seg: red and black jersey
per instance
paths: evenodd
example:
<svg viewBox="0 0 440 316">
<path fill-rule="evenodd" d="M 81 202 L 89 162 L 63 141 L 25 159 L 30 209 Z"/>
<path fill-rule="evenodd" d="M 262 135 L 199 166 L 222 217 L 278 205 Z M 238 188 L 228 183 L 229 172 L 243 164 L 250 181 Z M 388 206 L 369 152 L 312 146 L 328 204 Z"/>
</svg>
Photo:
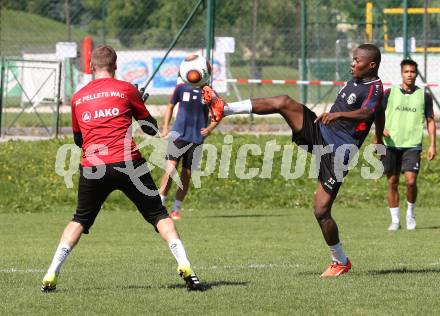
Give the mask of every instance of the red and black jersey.
<svg viewBox="0 0 440 316">
<path fill-rule="evenodd" d="M 140 159 L 141 155 L 137 149 L 132 137 L 131 126 L 133 117 L 137 120 L 145 120 L 150 114 L 146 108 L 137 89 L 130 83 L 112 78 L 101 78 L 92 81 L 75 94 L 72 99 L 72 128 L 74 133 L 81 132 L 83 140 L 81 165 L 86 166 L 91 166 Z"/>
<path fill-rule="evenodd" d="M 380 79 L 367 81 L 352 79 L 340 90 L 334 104 L 331 108 L 330 112 L 349 112 L 361 109 L 369 109 L 374 113 L 379 106 L 383 95 L 383 86 Z M 320 130 L 325 141 L 329 144 L 333 144 L 335 149 L 344 144 L 353 144 L 360 148 L 368 133 L 374 120 L 374 115 L 371 115 L 367 120 L 363 121 L 344 119 L 340 119 L 333 121 L 327 125 L 320 123 Z"/>
</svg>

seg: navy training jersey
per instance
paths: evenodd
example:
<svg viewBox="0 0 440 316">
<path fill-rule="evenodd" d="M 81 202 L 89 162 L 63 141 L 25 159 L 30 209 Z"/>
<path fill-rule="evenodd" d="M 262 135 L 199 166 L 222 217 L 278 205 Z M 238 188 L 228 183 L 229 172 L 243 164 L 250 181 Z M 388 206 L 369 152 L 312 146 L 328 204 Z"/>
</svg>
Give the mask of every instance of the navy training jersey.
<svg viewBox="0 0 440 316">
<path fill-rule="evenodd" d="M 203 137 L 200 132 L 201 129 L 206 127 L 208 122 L 208 109 L 201 101 L 201 89 L 187 84 L 178 84 L 176 87 L 172 96 L 171 97 L 169 102 L 175 106 L 179 102 L 179 106 L 175 122 L 171 130 L 179 134 L 178 139 L 197 144 L 203 143 Z"/>
<path fill-rule="evenodd" d="M 330 113 L 337 112 L 351 112 L 363 108 L 367 108 L 375 112 L 381 101 L 383 94 L 383 86 L 380 79 L 369 81 L 362 81 L 358 79 L 352 79 L 340 90 L 334 104 L 330 109 Z M 371 115 L 369 118 L 363 121 L 342 118 L 334 121 L 327 125 L 320 122 L 320 129 L 323 137 L 327 144 L 334 144 L 334 151 L 340 146 L 344 144 L 353 144 L 360 148 L 365 139 L 368 134 L 374 119 L 374 115 Z"/>
</svg>

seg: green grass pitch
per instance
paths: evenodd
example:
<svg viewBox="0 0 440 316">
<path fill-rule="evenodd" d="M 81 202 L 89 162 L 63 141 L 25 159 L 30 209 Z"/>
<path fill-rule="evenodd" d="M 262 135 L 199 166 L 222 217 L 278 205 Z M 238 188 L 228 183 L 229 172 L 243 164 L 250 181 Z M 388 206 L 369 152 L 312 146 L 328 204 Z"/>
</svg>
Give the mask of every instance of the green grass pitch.
<svg viewBox="0 0 440 316">
<path fill-rule="evenodd" d="M 194 314 L 209 315 L 275 314 L 322 315 L 332 314 L 365 315 L 439 314 L 438 289 L 440 266 L 440 214 L 438 204 L 438 191 L 440 159 L 428 164 L 423 160 L 419 185 L 420 197 L 417 209 L 417 230 L 388 233 L 389 214 L 386 205 L 384 179 L 366 182 L 361 179 L 357 170 L 351 171 L 334 206 L 334 214 L 339 226 L 342 243 L 353 264 L 353 271 L 337 279 L 320 279 L 319 275 L 330 261 L 329 253 L 310 207 L 316 181 L 309 179 L 284 181 L 276 171 L 270 179 L 239 180 L 232 173 L 229 179 L 218 179 L 215 175 L 202 180 L 202 189 L 191 189 L 181 220 L 177 224 L 193 267 L 207 287 L 207 291 L 200 293 L 187 292 L 177 274 L 175 261 L 164 243 L 121 194 L 113 193 L 95 222 L 90 235 L 84 236 L 63 267 L 56 293 L 42 294 L 39 287 L 65 225 L 70 220 L 75 204 L 76 189 L 66 189 L 62 180 L 54 171 L 54 162 L 57 148 L 71 139 L 40 142 L 0 142 L 0 315 L 47 314 L 51 312 L 64 315 L 152 315 Z M 243 143 L 264 144 L 275 137 L 279 144 L 289 144 L 289 136 L 248 136 L 234 135 L 234 146 Z M 224 135 L 214 135 L 208 142 L 221 147 Z M 255 167 L 261 165 L 261 157 L 249 157 L 248 164 Z M 279 169 L 280 157 L 275 155 L 274 170 Z M 155 169 L 152 176 L 157 180 L 161 173 Z"/>
<path fill-rule="evenodd" d="M 437 314 L 440 310 L 437 298 L 440 267 L 438 243 L 440 235 L 440 217 L 438 212 L 425 208 L 418 209 L 419 229 L 413 232 L 401 231 L 392 234 L 386 231 L 388 217 L 383 209 L 337 209 L 335 214 L 341 229 L 341 236 L 347 252 L 353 263 L 352 272 L 337 279 L 320 279 L 319 275 L 329 261 L 329 255 L 317 225 L 309 209 L 236 210 L 222 211 L 207 208 L 184 213 L 178 226 L 194 268 L 209 289 L 202 293 L 188 293 L 175 271 L 175 262 L 165 245 L 136 212 L 103 210 L 89 236 L 84 236 L 67 261 L 60 277 L 57 293 L 44 294 L 39 291 L 39 284 L 52 256 L 60 233 L 72 214 L 65 211 L 42 214 L 1 214 L 0 218 L 2 237 L 0 279 L 2 285 L 0 315 L 44 314 L 54 309 L 61 314 L 103 314 L 107 315 L 136 314 L 330 314 L 338 313 L 353 314 Z"/>
</svg>

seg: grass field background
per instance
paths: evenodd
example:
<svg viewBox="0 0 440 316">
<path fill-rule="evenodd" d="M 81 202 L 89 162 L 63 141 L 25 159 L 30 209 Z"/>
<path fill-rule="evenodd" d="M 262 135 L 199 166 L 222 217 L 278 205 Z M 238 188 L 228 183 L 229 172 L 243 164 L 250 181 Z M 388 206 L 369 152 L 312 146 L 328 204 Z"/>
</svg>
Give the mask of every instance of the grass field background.
<svg viewBox="0 0 440 316">
<path fill-rule="evenodd" d="M 265 314 L 347 314 L 366 315 L 439 314 L 438 289 L 440 266 L 440 215 L 438 203 L 440 160 L 428 163 L 424 159 L 419 180 L 419 201 L 417 205 L 417 230 L 410 232 L 403 230 L 391 234 L 386 230 L 389 220 L 386 199 L 386 180 L 362 180 L 357 169 L 351 171 L 334 206 L 334 215 L 339 225 L 342 243 L 353 264 L 353 271 L 338 279 L 322 280 L 318 277 L 330 260 L 328 251 L 312 213 L 311 204 L 316 181 L 306 178 L 287 181 L 279 175 L 281 155 L 275 154 L 272 178 L 266 179 L 239 180 L 234 174 L 235 157 L 230 167 L 230 178 L 218 179 L 216 170 L 212 176 L 203 178 L 201 189 L 191 189 L 184 207 L 183 218 L 177 225 L 194 268 L 209 289 L 202 293 L 188 293 L 175 272 L 175 262 L 165 245 L 122 194 L 115 192 L 110 196 L 89 235 L 83 238 L 64 266 L 57 292 L 46 295 L 39 292 L 39 284 L 55 250 L 60 234 L 72 215 L 76 199 L 76 188 L 67 189 L 62 178 L 54 172 L 54 163 L 57 150 L 61 145 L 73 142 L 71 138 L 34 142 L 12 141 L 0 144 L 0 281 L 0 315 L 47 314 L 51 311 L 64 315 L 95 314 L 117 315 L 124 314 Z M 282 146 L 290 144 L 289 136 L 254 136 L 234 135 L 233 154 L 243 143 L 255 143 L 263 149 L 267 142 L 275 139 Z M 219 148 L 224 145 L 224 135 L 214 134 L 207 142 Z M 263 156 L 248 156 L 248 167 L 261 167 Z M 151 170 L 156 181 L 161 176 L 161 168 Z M 146 157 L 151 151 L 150 147 L 141 149 Z"/>
<path fill-rule="evenodd" d="M 175 272 L 175 263 L 166 246 L 136 212 L 103 210 L 89 236 L 84 236 L 66 263 L 60 278 L 57 293 L 42 294 L 38 287 L 55 249 L 59 235 L 72 213 L 59 210 L 48 214 L 0 214 L 0 224 L 2 235 L 0 278 L 2 286 L 0 311 L 1 315 L 46 314 L 51 310 L 63 315 L 94 314 L 117 315 L 140 314 L 262 314 L 309 314 L 406 315 L 419 313 L 431 315 L 439 314 L 438 289 L 440 266 L 438 243 L 440 235 L 440 217 L 438 211 L 428 208 L 418 208 L 418 229 L 412 232 L 402 231 L 390 233 L 385 230 L 389 218 L 383 208 L 356 209 L 338 208 L 335 214 L 341 229 L 341 235 L 345 248 L 353 263 L 353 270 L 342 278 L 321 280 L 319 275 L 329 261 L 329 255 L 310 209 L 233 210 L 223 211 L 207 208 L 184 213 L 184 218 L 177 224 L 194 268 L 209 289 L 202 293 L 188 293 Z"/>
<path fill-rule="evenodd" d="M 238 209 L 310 208 L 317 180 L 308 178 L 309 174 L 311 156 L 307 156 L 307 163 L 304 176 L 294 180 L 286 180 L 281 174 L 282 151 L 276 152 L 274 156 L 272 172 L 269 178 L 262 178 L 258 176 L 248 180 L 240 179 L 236 174 L 237 151 L 244 144 L 255 144 L 264 152 L 266 144 L 272 141 L 283 148 L 292 144 L 289 136 L 259 135 L 244 135 L 232 134 L 232 155 L 227 178 L 219 178 L 219 161 L 210 177 L 201 177 L 201 188 L 189 191 L 185 205 L 186 209 L 203 209 L 210 205 L 216 205 L 216 208 L 225 210 Z M 70 137 L 38 142 L 12 141 L 0 143 L 0 213 L 19 213 L 52 212 L 59 208 L 68 205 L 73 209 L 76 202 L 76 189 L 67 189 L 63 178 L 55 173 L 55 161 L 58 149 L 64 144 L 74 144 Z M 356 168 L 351 170 L 336 201 L 336 206 L 357 208 L 380 207 L 386 208 L 386 180 L 382 178 L 375 180 L 363 180 L 360 175 L 360 169 L 362 165 L 370 166 L 361 159 Z M 423 152 L 419 188 L 419 195 L 421 206 L 438 207 L 438 185 L 440 181 L 440 159 L 428 163 Z M 149 145 L 141 149 L 144 156 L 159 165 L 164 165 L 163 152 L 166 143 L 158 138 L 138 138 L 138 143 L 148 141 Z M 123 195 L 116 192 L 107 200 L 115 210 L 124 210 L 131 206 Z M 220 159 L 221 150 L 225 143 L 225 135 L 215 133 L 205 141 L 217 148 L 217 158 Z M 264 162 L 264 155 L 247 155 L 246 168 L 261 168 Z M 164 169 L 151 164 L 153 178 L 158 181 Z M 297 149 L 294 145 L 292 163 L 292 173 L 295 166 Z M 78 172 L 73 176 L 73 183 L 77 184 Z M 176 186 L 174 185 L 169 197 L 172 197 Z M 367 139 L 364 146 L 372 140 Z M 202 169 L 206 166 L 202 162 Z"/>
</svg>

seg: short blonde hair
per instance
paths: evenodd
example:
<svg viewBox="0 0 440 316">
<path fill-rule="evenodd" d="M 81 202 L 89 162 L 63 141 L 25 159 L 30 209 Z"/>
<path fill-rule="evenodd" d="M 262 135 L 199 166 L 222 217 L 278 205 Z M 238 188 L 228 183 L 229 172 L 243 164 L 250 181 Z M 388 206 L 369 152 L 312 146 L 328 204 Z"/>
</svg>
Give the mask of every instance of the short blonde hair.
<svg viewBox="0 0 440 316">
<path fill-rule="evenodd" d="M 117 56 L 115 50 L 111 46 L 107 45 L 101 45 L 92 50 L 91 60 L 92 70 L 106 70 L 112 73 L 116 68 L 116 64 Z"/>
</svg>

